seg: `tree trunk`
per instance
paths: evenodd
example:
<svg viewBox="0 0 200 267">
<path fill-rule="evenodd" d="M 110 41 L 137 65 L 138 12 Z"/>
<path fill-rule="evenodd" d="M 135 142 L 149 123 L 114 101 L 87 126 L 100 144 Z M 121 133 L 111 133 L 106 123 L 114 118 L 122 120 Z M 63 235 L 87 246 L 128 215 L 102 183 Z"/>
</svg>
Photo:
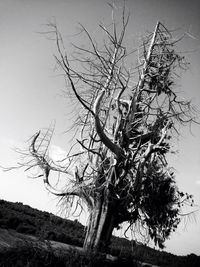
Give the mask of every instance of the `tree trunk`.
<svg viewBox="0 0 200 267">
<path fill-rule="evenodd" d="M 87 250 L 91 250 L 105 252 L 109 245 L 113 230 L 115 226 L 115 218 L 113 215 L 113 208 L 111 204 L 106 201 L 98 201 L 95 206 L 95 207 L 91 212 L 89 220 L 89 222 L 86 234 L 84 244 L 84 249 Z"/>
</svg>

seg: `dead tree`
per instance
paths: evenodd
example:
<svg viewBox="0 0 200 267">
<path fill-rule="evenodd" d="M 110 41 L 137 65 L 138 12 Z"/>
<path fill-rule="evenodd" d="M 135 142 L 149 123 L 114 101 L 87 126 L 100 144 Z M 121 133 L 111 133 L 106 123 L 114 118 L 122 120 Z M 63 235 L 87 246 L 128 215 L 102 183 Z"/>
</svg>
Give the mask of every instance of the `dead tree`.
<svg viewBox="0 0 200 267">
<path fill-rule="evenodd" d="M 48 157 L 48 149 L 52 134 L 51 130 L 36 133 L 31 140 L 29 150 L 30 159 L 24 164 L 28 169 L 37 167 L 44 172 L 37 177 L 42 176 L 47 190 L 56 195 L 61 196 L 66 203 L 76 201 L 79 206 L 82 200 L 88 208 L 89 218 L 84 244 L 85 249 L 105 250 L 109 244 L 113 230 L 125 221 L 134 230 L 135 224 L 145 231 L 146 235 L 161 247 L 166 239 L 179 223 L 182 202 L 190 202 L 191 196 L 180 192 L 176 185 L 172 169 L 168 165 L 166 157 L 171 147 L 171 138 L 178 133 L 178 124 L 184 125 L 194 121 L 192 109 L 190 102 L 180 98 L 175 85 L 178 70 L 187 68 L 184 58 L 176 52 L 177 42 L 163 24 L 158 22 L 154 31 L 145 37 L 141 46 L 136 50 L 129 53 L 123 43 L 129 19 L 123 10 L 121 25 L 117 27 L 113 20 L 111 27 L 99 26 L 106 37 L 101 48 L 83 25 L 82 32 L 88 37 L 90 45 L 86 48 L 73 45 L 76 51 L 71 61 L 65 51 L 62 38 L 55 24 L 50 25 L 56 41 L 58 54 L 55 59 L 66 77 L 68 93 L 74 96 L 80 109 L 75 125 L 78 127 L 80 136 L 74 142 L 72 149 L 62 163 L 54 162 Z M 66 186 L 59 190 L 54 187 L 51 183 L 50 175 L 56 173 L 66 176 Z M 138 53 L 138 65 L 133 67 L 129 62 Z"/>
</svg>

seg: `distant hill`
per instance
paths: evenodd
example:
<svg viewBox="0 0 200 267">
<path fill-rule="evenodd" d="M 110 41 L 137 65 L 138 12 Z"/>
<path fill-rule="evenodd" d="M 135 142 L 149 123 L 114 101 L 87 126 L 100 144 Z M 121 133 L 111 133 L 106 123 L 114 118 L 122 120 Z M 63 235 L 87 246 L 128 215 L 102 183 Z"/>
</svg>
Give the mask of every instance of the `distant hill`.
<svg viewBox="0 0 200 267">
<path fill-rule="evenodd" d="M 30 207 L 19 202 L 15 203 L 10 202 L 2 200 L 0 200 L 0 228 L 6 228 L 15 229 L 17 232 L 34 235 L 42 239 L 49 239 L 65 243 L 81 246 L 83 245 L 84 231 L 84 226 L 76 220 L 74 221 L 63 219 L 50 213 L 41 211 Z"/>
<path fill-rule="evenodd" d="M 74 221 L 61 218 L 50 213 L 31 208 L 31 207 L 18 202 L 14 203 L 3 200 L 0 200 L 0 228 L 7 229 L 13 229 L 20 233 L 32 235 L 36 237 L 40 240 L 51 240 L 82 247 L 85 233 L 85 227 L 75 219 Z M 132 242 L 124 238 L 115 237 L 113 236 L 109 251 L 110 254 L 124 258 L 132 258 L 144 262 L 148 262 L 155 265 L 173 267 L 181 266 L 186 267 L 200 267 L 200 257 L 193 254 L 185 256 L 176 256 L 165 252 L 161 252 L 139 244 L 133 241 Z"/>
</svg>

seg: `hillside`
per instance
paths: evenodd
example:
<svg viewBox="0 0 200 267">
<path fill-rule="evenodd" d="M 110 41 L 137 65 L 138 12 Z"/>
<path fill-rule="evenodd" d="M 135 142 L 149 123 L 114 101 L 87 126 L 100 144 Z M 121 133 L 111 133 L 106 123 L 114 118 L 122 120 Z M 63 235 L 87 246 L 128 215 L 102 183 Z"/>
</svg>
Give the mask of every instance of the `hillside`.
<svg viewBox="0 0 200 267">
<path fill-rule="evenodd" d="M 83 244 L 85 229 L 77 220 L 74 221 L 63 219 L 50 213 L 39 211 L 21 203 L 14 203 L 2 200 L 0 200 L 0 235 L 6 231 L 8 236 L 15 235 L 16 240 L 20 234 L 24 234 L 32 238 L 32 241 L 35 237 L 39 241 L 43 242 L 46 240 L 56 241 L 70 245 L 81 247 Z M 172 267 L 179 266 L 192 266 L 196 267 L 200 266 L 200 258 L 194 254 L 191 254 L 187 256 L 176 256 L 168 253 L 155 250 L 146 246 L 140 245 L 133 241 L 129 241 L 124 238 L 113 237 L 108 253 L 113 255 L 118 256 L 122 259 L 132 259 L 150 263 L 155 265 Z M 6 251 L 1 249 L 2 247 L 6 248 L 5 244 L 0 242 L 0 248 L 1 256 L 11 252 L 7 251 L 12 247 L 11 241 Z M 57 265 L 54 262 L 54 265 L 46 265 L 44 266 L 61 266 L 61 262 Z M 2 264 L 0 260 L 0 266 L 7 266 Z M 48 254 L 48 257 L 55 257 L 53 256 Z M 39 265 L 29 265 L 32 266 L 41 266 Z M 92 265 L 82 265 L 85 266 L 94 266 Z M 55 245 L 52 241 L 51 245 Z M 55 259 L 51 259 L 52 263 Z M 93 265 L 97 266 L 97 262 Z M 77 266 L 74 263 L 73 266 Z M 105 266 L 111 266 L 109 265 L 104 265 Z M 25 235 L 21 236 L 21 238 Z M 2 239 L 0 239 L 3 243 Z M 16 254 L 16 247 L 15 252 Z"/>
</svg>

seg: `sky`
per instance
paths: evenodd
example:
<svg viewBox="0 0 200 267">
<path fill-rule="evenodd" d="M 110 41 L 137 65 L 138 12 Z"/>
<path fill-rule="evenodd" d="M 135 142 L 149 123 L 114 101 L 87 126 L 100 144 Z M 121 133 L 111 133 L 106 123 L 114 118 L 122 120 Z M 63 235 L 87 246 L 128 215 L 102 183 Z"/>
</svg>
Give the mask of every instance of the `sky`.
<svg viewBox="0 0 200 267">
<path fill-rule="evenodd" d="M 53 157 L 58 158 L 66 153 L 69 148 L 71 136 L 65 132 L 71 124 L 70 108 L 62 92 L 65 88 L 65 83 L 62 76 L 55 72 L 55 61 L 53 56 L 56 52 L 55 43 L 39 33 L 47 29 L 46 25 L 51 21 L 56 21 L 66 43 L 71 42 L 73 34 L 78 32 L 78 23 L 82 24 L 95 36 L 100 21 L 110 23 L 111 13 L 106 0 L 0 0 L 0 94 L 0 165 L 7 166 L 14 166 L 19 160 L 19 156 L 13 148 L 22 148 L 26 146 L 29 138 L 40 129 L 49 126 L 52 122 L 56 121 L 55 135 L 51 147 Z M 182 50 L 186 51 L 185 55 L 190 64 L 189 70 L 183 74 L 179 82 L 181 89 L 181 94 L 186 98 L 192 99 L 193 103 L 200 109 L 200 92 L 199 88 L 200 66 L 200 19 L 199 15 L 200 5 L 199 0 L 127 0 L 126 5 L 131 14 L 128 33 L 128 40 L 134 44 L 145 32 L 153 30 L 158 20 L 162 22 L 170 29 L 177 29 L 178 33 L 187 33 L 181 45 Z M 181 129 L 181 136 L 176 142 L 175 149 L 179 149 L 179 153 L 169 159 L 170 163 L 176 170 L 176 178 L 180 190 L 193 194 L 197 212 L 183 220 L 178 229 L 166 243 L 166 251 L 181 255 L 193 253 L 200 255 L 200 212 L 198 211 L 200 203 L 200 126 L 194 124 L 191 129 Z M 48 194 L 43 187 L 42 180 L 31 180 L 22 170 L 7 172 L 0 171 L 0 199 L 17 202 L 22 202 L 36 208 L 58 214 L 58 200 Z M 123 1 L 117 0 L 114 5 L 122 7 Z M 81 45 L 81 40 L 75 39 Z"/>
</svg>

